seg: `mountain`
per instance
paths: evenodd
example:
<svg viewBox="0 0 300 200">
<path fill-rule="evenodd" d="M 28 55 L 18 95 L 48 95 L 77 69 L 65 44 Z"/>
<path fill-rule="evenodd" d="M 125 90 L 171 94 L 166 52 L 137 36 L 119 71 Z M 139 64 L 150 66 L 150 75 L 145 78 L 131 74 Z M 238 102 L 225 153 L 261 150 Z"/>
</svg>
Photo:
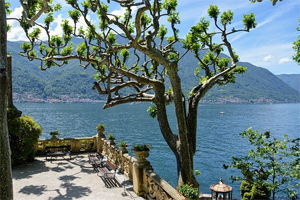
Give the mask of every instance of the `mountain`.
<svg viewBox="0 0 300 200">
<path fill-rule="evenodd" d="M 289 74 L 291 75 L 284 74 L 280 74 L 282 75 L 277 75 L 278 79 L 279 77 L 280 79 L 291 87 L 298 91 L 299 93 L 300 91 L 300 74 Z"/>
<path fill-rule="evenodd" d="M 88 101 L 103 100 L 106 98 L 102 95 L 98 95 L 97 91 L 91 89 L 94 81 L 94 70 L 91 68 L 84 69 L 80 67 L 77 61 L 72 61 L 67 65 L 60 67 L 53 67 L 45 71 L 39 69 L 40 62 L 34 61 L 29 61 L 18 54 L 21 42 L 8 42 L 8 51 L 13 55 L 13 89 L 15 101 L 39 101 L 62 102 L 70 101 L 74 102 L 83 101 Z M 240 102 L 251 103 L 262 102 L 275 103 L 280 102 L 284 103 L 295 102 L 300 102 L 299 92 L 292 88 L 283 81 L 264 68 L 256 67 L 250 63 L 240 62 L 239 64 L 248 68 L 247 73 L 237 76 L 235 84 L 229 84 L 225 86 L 215 86 L 208 92 L 202 102 Z M 194 74 L 195 69 L 198 65 L 197 61 L 189 51 L 179 62 L 180 70 L 179 74 L 181 78 L 184 92 L 187 94 L 191 88 L 199 83 L 199 79 Z M 180 54 L 183 55 L 184 51 L 180 46 L 176 48 L 181 50 Z M 129 60 L 130 64 L 135 61 Z"/>
<path fill-rule="evenodd" d="M 247 68 L 247 72 L 244 74 L 237 75 L 236 82 L 235 84 L 229 84 L 228 87 L 222 87 L 218 86 L 213 88 L 207 95 L 206 98 L 212 100 L 216 98 L 234 99 L 243 101 L 248 99 L 248 102 L 260 102 L 260 101 L 273 103 L 271 102 L 299 102 L 300 97 L 300 93 L 294 89 L 289 86 L 265 68 L 257 67 L 250 63 L 244 62 L 240 62 L 239 65 Z"/>
</svg>

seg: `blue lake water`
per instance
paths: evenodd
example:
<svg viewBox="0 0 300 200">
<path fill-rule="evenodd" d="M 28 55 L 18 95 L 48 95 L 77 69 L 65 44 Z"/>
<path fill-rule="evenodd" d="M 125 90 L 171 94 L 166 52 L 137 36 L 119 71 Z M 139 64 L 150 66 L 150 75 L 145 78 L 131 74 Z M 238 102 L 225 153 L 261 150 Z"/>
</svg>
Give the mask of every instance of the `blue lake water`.
<svg viewBox="0 0 300 200">
<path fill-rule="evenodd" d="M 236 175 L 238 172 L 231 169 L 227 170 L 221 169 L 224 163 L 229 164 L 232 156 L 245 155 L 250 148 L 249 143 L 238 134 L 251 126 L 254 130 L 264 131 L 268 130 L 278 138 L 282 138 L 283 134 L 287 134 L 291 138 L 300 137 L 300 104 L 205 104 L 199 106 L 198 119 L 197 149 L 194 166 L 202 173 L 197 178 L 200 184 L 200 190 L 204 193 L 210 193 L 209 188 L 211 184 L 215 184 L 222 177 L 224 182 L 232 186 L 234 191 L 233 196 L 239 198 L 239 183 L 232 183 L 227 179 L 232 175 Z M 61 133 L 60 137 L 73 137 L 92 136 L 96 134 L 96 124 L 104 124 L 106 128 L 105 134 L 112 133 L 116 138 L 116 142 L 123 140 L 127 142 L 130 149 L 134 143 L 146 143 L 150 144 L 154 147 L 150 153 L 149 160 L 156 172 L 173 186 L 177 186 L 176 163 L 175 158 L 161 135 L 156 119 L 152 119 L 147 112 L 148 104 L 129 104 L 102 110 L 102 104 L 74 103 L 57 104 L 45 103 L 17 103 L 16 106 L 22 111 L 24 115 L 29 115 L 42 126 L 43 132 L 42 138 L 50 138 L 49 132 L 57 130 Z M 169 106 L 168 114 L 173 131 L 176 131 L 176 124 L 172 107 Z M 220 115 L 221 111 L 226 114 Z"/>
</svg>

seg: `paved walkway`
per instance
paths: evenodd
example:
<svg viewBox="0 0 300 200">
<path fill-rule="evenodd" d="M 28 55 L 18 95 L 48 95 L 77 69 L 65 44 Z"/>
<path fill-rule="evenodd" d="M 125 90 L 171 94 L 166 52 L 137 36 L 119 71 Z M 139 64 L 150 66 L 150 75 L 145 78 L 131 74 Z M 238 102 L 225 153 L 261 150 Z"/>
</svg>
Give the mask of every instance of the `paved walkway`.
<svg viewBox="0 0 300 200">
<path fill-rule="evenodd" d="M 118 174 L 117 178 L 120 184 L 125 185 L 125 187 L 115 187 L 109 188 L 105 187 L 103 180 L 94 172 L 92 167 L 88 162 L 87 154 L 73 155 L 71 160 L 66 160 L 58 158 L 57 160 L 50 161 L 46 161 L 44 157 L 37 158 L 34 162 L 13 168 L 13 179 L 14 199 L 19 200 L 34 200 L 38 199 L 45 200 L 62 200 L 80 199 L 82 200 L 87 199 L 92 200 L 96 199 L 107 200 L 125 200 L 134 199 L 139 200 L 144 199 L 136 196 L 132 189 L 132 183 L 125 179 L 123 175 Z"/>
</svg>

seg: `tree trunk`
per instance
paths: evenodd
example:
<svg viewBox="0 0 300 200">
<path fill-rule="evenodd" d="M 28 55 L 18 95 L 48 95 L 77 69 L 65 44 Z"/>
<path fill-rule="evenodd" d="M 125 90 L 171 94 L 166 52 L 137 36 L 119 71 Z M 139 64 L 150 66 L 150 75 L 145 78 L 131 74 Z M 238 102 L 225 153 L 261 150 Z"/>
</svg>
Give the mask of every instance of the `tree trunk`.
<svg viewBox="0 0 300 200">
<path fill-rule="evenodd" d="M 10 200 L 13 199 L 12 175 L 10 154 L 11 154 L 9 143 L 9 139 L 7 123 L 7 89 L 8 85 L 7 80 L 7 32 L 5 4 L 4 0 L 0 0 L 0 199 Z"/>
<path fill-rule="evenodd" d="M 8 96 L 8 107 L 13 107 L 13 103 L 12 90 L 12 59 L 11 55 L 7 55 L 7 80 Z"/>
<path fill-rule="evenodd" d="M 198 188 L 199 186 L 199 184 L 196 179 L 194 174 L 193 163 L 194 159 L 193 155 L 190 155 L 189 148 L 189 144 L 185 144 L 180 142 L 178 142 L 180 146 L 181 153 L 177 154 L 175 154 L 176 156 L 177 166 L 178 180 L 178 184 L 187 183 L 193 184 L 193 187 Z"/>
<path fill-rule="evenodd" d="M 176 150 L 172 152 L 175 154 L 177 162 L 178 183 L 179 185 L 183 182 L 187 183 L 188 182 L 194 185 L 197 189 L 199 185 L 194 175 L 193 160 L 194 155 L 195 151 L 194 151 L 196 143 L 196 139 L 195 138 L 196 132 L 189 132 L 189 127 L 188 118 L 186 114 L 186 103 L 182 93 L 181 81 L 178 75 L 178 65 L 174 63 L 167 67 L 168 73 L 172 87 L 174 96 L 174 101 L 177 124 L 178 136 L 176 144 Z M 161 130 L 165 128 L 160 126 Z M 193 131 L 197 129 L 194 127 Z M 192 124 L 195 126 L 196 124 Z M 194 108 L 197 109 L 197 107 Z"/>
</svg>

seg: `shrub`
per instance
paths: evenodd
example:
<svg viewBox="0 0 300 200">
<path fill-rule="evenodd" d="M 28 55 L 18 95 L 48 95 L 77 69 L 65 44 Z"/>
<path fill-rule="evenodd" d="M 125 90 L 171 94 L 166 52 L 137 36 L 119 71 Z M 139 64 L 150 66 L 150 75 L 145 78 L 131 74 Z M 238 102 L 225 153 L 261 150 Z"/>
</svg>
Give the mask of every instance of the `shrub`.
<svg viewBox="0 0 300 200">
<path fill-rule="evenodd" d="M 243 198 L 242 196 L 242 200 L 252 200 L 252 194 L 249 192 L 245 192 Z"/>
<path fill-rule="evenodd" d="M 240 189 L 241 193 L 241 197 L 243 198 L 245 193 L 250 193 L 252 187 L 252 183 L 251 185 L 248 181 L 244 180 L 241 182 Z"/>
<path fill-rule="evenodd" d="M 269 199 L 270 195 L 271 197 L 271 192 L 268 188 L 268 186 L 267 182 L 262 182 L 264 183 L 255 183 L 252 188 L 251 191 L 252 195 L 252 199 Z"/>
<path fill-rule="evenodd" d="M 8 123 L 8 126 L 10 138 L 10 144 L 12 153 L 11 157 L 13 166 L 18 165 L 26 161 L 31 161 L 34 159 L 35 155 L 35 147 L 42 132 L 41 126 L 36 123 L 31 117 L 27 116 L 21 116 L 23 117 L 13 119 L 13 120 Z"/>
<path fill-rule="evenodd" d="M 260 182 L 250 183 L 245 180 L 243 180 L 240 187 L 241 191 L 241 196 L 242 200 L 246 200 L 261 199 L 269 199 L 269 198 L 271 195 L 271 193 L 267 186 L 268 186 L 267 182 L 259 183 Z"/>
<path fill-rule="evenodd" d="M 198 188 L 194 188 L 193 185 L 193 184 L 186 183 L 182 183 L 179 187 L 177 187 L 178 192 L 188 199 L 198 199 L 199 195 L 199 193 Z"/>
</svg>

